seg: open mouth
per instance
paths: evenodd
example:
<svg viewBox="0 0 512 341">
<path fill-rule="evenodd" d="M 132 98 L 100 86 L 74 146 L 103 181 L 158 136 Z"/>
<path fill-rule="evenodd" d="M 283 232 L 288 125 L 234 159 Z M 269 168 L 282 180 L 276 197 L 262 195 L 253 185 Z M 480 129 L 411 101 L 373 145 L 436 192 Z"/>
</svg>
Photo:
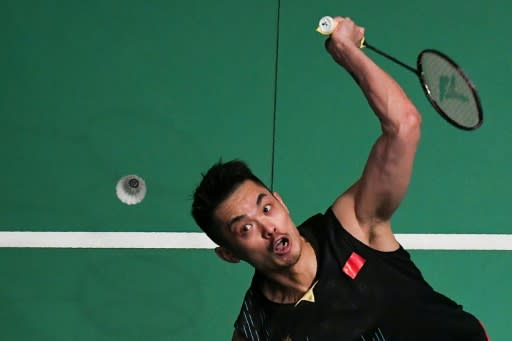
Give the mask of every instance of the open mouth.
<svg viewBox="0 0 512 341">
<path fill-rule="evenodd" d="M 281 237 L 274 241 L 273 246 L 273 252 L 279 255 L 280 255 L 284 254 L 288 252 L 290 248 L 290 242 L 288 238 L 286 237 Z"/>
</svg>

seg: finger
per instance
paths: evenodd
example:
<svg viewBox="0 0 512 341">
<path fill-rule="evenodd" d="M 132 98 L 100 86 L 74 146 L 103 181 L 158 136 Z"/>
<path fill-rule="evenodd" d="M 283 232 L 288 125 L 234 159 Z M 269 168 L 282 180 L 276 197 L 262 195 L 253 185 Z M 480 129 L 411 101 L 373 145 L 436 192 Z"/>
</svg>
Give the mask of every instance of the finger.
<svg viewBox="0 0 512 341">
<path fill-rule="evenodd" d="M 337 16 L 333 18 L 335 23 L 335 29 L 339 27 L 345 20 L 346 22 L 346 18 L 344 17 Z"/>
<path fill-rule="evenodd" d="M 324 46 L 327 51 L 330 52 L 331 39 L 330 37 L 326 39 L 324 43 Z"/>
<path fill-rule="evenodd" d="M 339 23 L 344 22 L 352 22 L 350 23 L 355 22 L 349 17 L 345 17 L 337 16 L 333 18 L 335 22 Z"/>
</svg>

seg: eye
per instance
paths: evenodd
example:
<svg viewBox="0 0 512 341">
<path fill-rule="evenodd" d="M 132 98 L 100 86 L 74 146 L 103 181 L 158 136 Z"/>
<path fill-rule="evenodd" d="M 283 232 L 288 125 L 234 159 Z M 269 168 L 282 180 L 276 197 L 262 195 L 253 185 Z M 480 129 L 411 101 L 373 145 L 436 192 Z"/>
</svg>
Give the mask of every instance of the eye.
<svg viewBox="0 0 512 341">
<path fill-rule="evenodd" d="M 269 204 L 265 205 L 263 208 L 263 212 L 265 213 L 269 213 L 271 210 L 271 205 Z"/>
<path fill-rule="evenodd" d="M 249 232 L 252 228 L 252 224 L 244 224 L 241 228 L 241 233 L 245 233 Z"/>
</svg>

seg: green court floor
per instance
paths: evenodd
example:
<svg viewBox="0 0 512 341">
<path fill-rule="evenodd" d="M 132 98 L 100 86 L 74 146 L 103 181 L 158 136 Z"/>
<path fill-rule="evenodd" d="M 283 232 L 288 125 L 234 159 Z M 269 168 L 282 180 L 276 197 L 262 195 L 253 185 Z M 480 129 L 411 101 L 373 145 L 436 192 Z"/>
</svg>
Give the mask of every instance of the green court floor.
<svg viewBox="0 0 512 341">
<path fill-rule="evenodd" d="M 423 114 L 423 133 L 410 190 L 393 223 L 396 233 L 510 234 L 510 125 L 508 83 L 512 70 L 508 40 L 510 3 L 503 1 L 432 1 L 358 2 L 286 0 L 242 1 L 30 1 L 6 1 L 0 14 L 2 49 L 0 56 L 0 151 L 2 159 L 3 194 L 0 198 L 0 231 L 181 232 L 199 232 L 190 215 L 191 194 L 205 169 L 219 159 L 242 158 L 283 197 L 297 223 L 324 209 L 360 175 L 370 148 L 379 132 L 378 123 L 350 76 L 330 59 L 315 28 L 322 15 L 348 15 L 365 27 L 367 40 L 414 66 L 418 52 L 426 48 L 438 48 L 460 63 L 476 84 L 484 106 L 485 123 L 475 132 L 460 131 L 446 124 L 429 105 L 416 78 L 407 71 L 373 54 L 374 59 L 399 81 Z M 229 340 L 244 291 L 250 281 L 251 269 L 245 264 L 234 266 L 219 261 L 210 249 L 127 249 L 15 248 L 0 248 L 0 340 Z M 414 259 L 435 288 L 458 301 L 482 320 L 493 340 L 508 340 L 512 300 L 511 251 L 464 251 L 411 250 Z M 117 179 L 135 173 L 145 178 L 149 192 L 141 205 L 125 206 L 114 196 Z"/>
</svg>

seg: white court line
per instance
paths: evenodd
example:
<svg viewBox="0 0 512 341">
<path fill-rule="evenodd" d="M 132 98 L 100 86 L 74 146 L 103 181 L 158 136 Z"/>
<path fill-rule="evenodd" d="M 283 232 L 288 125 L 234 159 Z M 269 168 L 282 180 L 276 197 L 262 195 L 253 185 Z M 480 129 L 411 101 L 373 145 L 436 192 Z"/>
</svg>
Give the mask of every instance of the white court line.
<svg viewBox="0 0 512 341">
<path fill-rule="evenodd" d="M 104 248 L 167 249 L 211 249 L 216 246 L 204 233 L 182 232 L 39 232 L 17 231 L 5 231 L 0 233 L 0 248 Z M 512 235 L 508 234 L 395 234 L 396 238 L 406 249 L 415 250 L 512 250 Z"/>
<path fill-rule="evenodd" d="M 164 249 L 205 249 L 214 248 L 216 245 L 203 233 L 169 232 L 33 232 L 9 231 L 7 232 L 0 232 L 0 247 L 18 247 L 41 248 L 141 248 Z"/>
</svg>

